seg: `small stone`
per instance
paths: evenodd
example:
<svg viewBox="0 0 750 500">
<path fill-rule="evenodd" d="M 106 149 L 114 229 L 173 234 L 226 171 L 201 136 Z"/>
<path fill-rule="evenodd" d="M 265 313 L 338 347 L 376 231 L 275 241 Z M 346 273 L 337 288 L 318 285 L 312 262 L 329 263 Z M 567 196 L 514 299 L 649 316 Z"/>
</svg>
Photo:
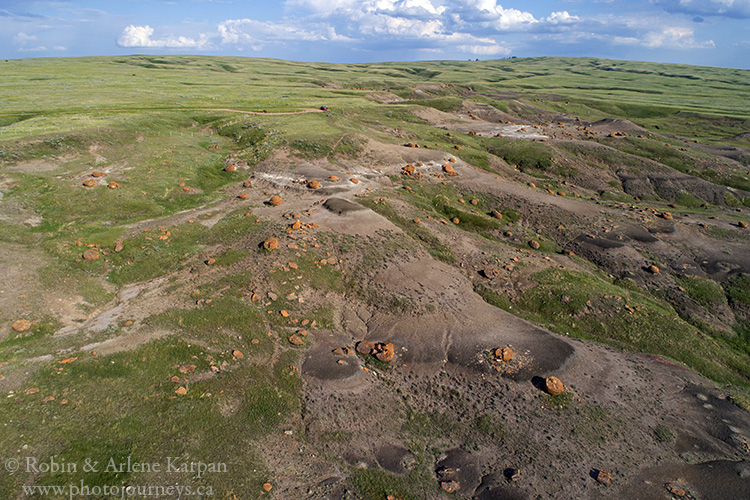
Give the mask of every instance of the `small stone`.
<svg viewBox="0 0 750 500">
<path fill-rule="evenodd" d="M 179 365 L 178 371 L 183 374 L 187 374 L 191 373 L 196 369 L 196 365 L 188 364 L 184 364 L 180 366 Z"/>
<path fill-rule="evenodd" d="M 548 393 L 553 396 L 561 394 L 564 392 L 565 388 L 561 381 L 556 377 L 552 376 L 545 379 L 545 388 Z"/>
<path fill-rule="evenodd" d="M 610 484 L 611 480 L 611 476 L 609 472 L 601 470 L 598 470 L 596 476 L 596 480 L 601 484 L 607 485 Z"/>
<path fill-rule="evenodd" d="M 114 249 L 115 252 L 119 252 L 123 250 L 124 248 L 124 244 L 122 240 L 117 240 L 119 241 L 116 241 Z"/>
<path fill-rule="evenodd" d="M 529 246 L 534 249 L 538 249 L 540 248 L 540 244 L 539 242 L 535 240 L 531 240 L 529 243 Z"/>
<path fill-rule="evenodd" d="M 356 347 L 356 352 L 363 354 L 371 354 L 375 349 L 375 343 L 367 340 L 363 340 L 358 343 Z"/>
<path fill-rule="evenodd" d="M 683 488 L 677 485 L 672 483 L 667 483 L 666 488 L 670 493 L 679 497 L 684 497 L 688 494 L 687 493 Z"/>
<path fill-rule="evenodd" d="M 243 182 L 242 187 L 244 188 L 248 188 L 252 187 L 252 184 L 250 180 L 247 180 Z"/>
<path fill-rule="evenodd" d="M 227 172 L 233 172 L 237 170 L 237 167 L 233 164 L 229 164 L 231 165 L 227 165 L 223 170 Z"/>
<path fill-rule="evenodd" d="M 294 230 L 298 230 L 302 227 L 302 223 L 300 220 L 296 220 L 293 224 L 289 226 L 290 228 Z"/>
<path fill-rule="evenodd" d="M 90 249 L 85 251 L 82 255 L 83 259 L 86 260 L 91 261 L 99 259 L 100 255 L 96 250 Z"/>
<path fill-rule="evenodd" d="M 267 482 L 262 485 L 262 489 L 266 492 L 270 492 L 271 491 L 273 487 L 270 483 Z"/>
<path fill-rule="evenodd" d="M 474 199 L 471 199 L 469 203 L 474 206 L 478 205 L 478 200 Z"/>
<path fill-rule="evenodd" d="M 91 176 L 96 178 L 101 177 L 106 175 L 105 173 L 98 171 L 93 171 L 91 174 Z"/>
<path fill-rule="evenodd" d="M 242 359 L 244 358 L 244 354 L 240 351 L 235 349 L 232 352 L 233 357 L 237 359 Z"/>
<path fill-rule="evenodd" d="M 389 362 L 393 359 L 395 355 L 395 351 L 393 343 L 387 342 L 389 343 L 381 343 L 376 345 L 374 354 L 377 359 L 382 362 Z"/>
<path fill-rule="evenodd" d="M 456 217 L 455 217 L 451 220 L 454 224 L 458 224 L 460 223 L 460 219 Z"/>
<path fill-rule="evenodd" d="M 355 184 L 358 184 L 360 182 L 359 179 L 355 178 L 351 178 L 350 181 L 351 182 Z"/>
<path fill-rule="evenodd" d="M 496 268 L 487 268 L 481 271 L 481 272 L 484 277 L 488 279 L 493 279 L 499 276 L 499 270 Z"/>
<path fill-rule="evenodd" d="M 243 200 L 248 198 L 248 194 L 245 192 L 241 192 L 237 197 L 238 199 L 242 199 Z"/>
<path fill-rule="evenodd" d="M 327 180 L 332 182 L 336 182 L 340 180 L 340 178 L 339 177 L 335 175 L 330 175 Z"/>
<path fill-rule="evenodd" d="M 300 337 L 295 334 L 292 334 L 288 339 L 289 343 L 293 345 L 300 346 L 304 344 L 304 342 Z"/>
<path fill-rule="evenodd" d="M 216 259 L 212 257 L 208 259 L 205 262 L 206 265 L 211 265 L 215 264 L 216 260 Z"/>
<path fill-rule="evenodd" d="M 23 332 L 29 330 L 32 326 L 32 322 L 24 319 L 23 319 L 15 321 L 12 326 L 13 330 L 17 331 L 18 332 Z"/>
<path fill-rule="evenodd" d="M 514 354 L 513 350 L 509 347 L 505 347 L 503 348 L 497 349 L 495 354 L 498 359 L 501 359 L 506 362 L 507 362 L 513 359 Z"/>
<path fill-rule="evenodd" d="M 738 227 L 742 228 L 746 228 L 748 227 L 748 223 L 744 221 L 739 221 L 737 224 Z"/>
<path fill-rule="evenodd" d="M 281 310 L 280 313 L 281 316 L 287 318 L 285 317 L 289 317 L 289 313 L 285 310 Z"/>
<path fill-rule="evenodd" d="M 279 195 L 274 195 L 269 199 L 268 204 L 272 206 L 277 206 L 281 204 L 282 203 L 282 199 Z"/>
<path fill-rule="evenodd" d="M 273 250 L 277 249 L 279 244 L 277 239 L 273 237 L 271 237 L 264 241 L 263 246 L 266 250 Z"/>
<path fill-rule="evenodd" d="M 95 180 L 91 179 L 87 179 L 83 181 L 82 185 L 86 187 L 92 187 L 98 184 L 97 183 Z"/>
<path fill-rule="evenodd" d="M 509 238 L 513 236 L 513 233 L 510 231 L 505 231 L 503 234 L 504 236 Z"/>
<path fill-rule="evenodd" d="M 320 182 L 315 180 L 312 180 L 307 183 L 307 187 L 310 189 L 317 189 L 321 187 L 321 183 Z"/>
<path fill-rule="evenodd" d="M 454 167 L 452 165 L 448 164 L 444 164 L 442 168 L 443 172 L 450 174 L 455 173 Z"/>
<path fill-rule="evenodd" d="M 187 390 L 184 386 L 180 386 L 176 391 L 175 389 L 175 393 L 179 395 L 185 395 L 187 394 Z"/>
<path fill-rule="evenodd" d="M 111 189 L 117 189 L 121 187 L 122 186 L 118 183 L 114 181 L 112 181 L 108 183 L 108 188 Z"/>
<path fill-rule="evenodd" d="M 502 219 L 502 213 L 496 210 L 493 210 L 491 214 L 492 217 L 498 219 Z"/>
<path fill-rule="evenodd" d="M 441 482 L 441 488 L 446 492 L 450 494 L 455 493 L 459 490 L 460 484 L 456 481 L 447 481 L 445 482 Z"/>
<path fill-rule="evenodd" d="M 126 320 L 123 324 L 123 326 L 127 327 L 132 325 L 133 323 L 133 321 L 131 320 Z"/>
<path fill-rule="evenodd" d="M 647 269 L 648 272 L 655 275 L 660 273 L 660 268 L 659 270 L 658 266 L 651 264 Z"/>
</svg>

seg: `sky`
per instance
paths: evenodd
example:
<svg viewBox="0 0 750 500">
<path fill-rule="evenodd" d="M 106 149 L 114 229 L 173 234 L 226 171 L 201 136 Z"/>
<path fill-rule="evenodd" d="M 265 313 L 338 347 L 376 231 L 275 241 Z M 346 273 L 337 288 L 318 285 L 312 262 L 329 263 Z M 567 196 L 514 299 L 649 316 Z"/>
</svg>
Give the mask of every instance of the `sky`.
<svg viewBox="0 0 750 500">
<path fill-rule="evenodd" d="M 565 0 L 561 1 L 469 0 L 123 0 L 114 1 L 64 0 L 0 0 L 0 58 L 58 57 L 137 54 L 195 54 L 277 58 L 287 60 L 340 63 L 421 60 L 457 60 L 541 56 L 598 57 L 642 61 L 680 63 L 750 69 L 750 0 Z"/>
</svg>

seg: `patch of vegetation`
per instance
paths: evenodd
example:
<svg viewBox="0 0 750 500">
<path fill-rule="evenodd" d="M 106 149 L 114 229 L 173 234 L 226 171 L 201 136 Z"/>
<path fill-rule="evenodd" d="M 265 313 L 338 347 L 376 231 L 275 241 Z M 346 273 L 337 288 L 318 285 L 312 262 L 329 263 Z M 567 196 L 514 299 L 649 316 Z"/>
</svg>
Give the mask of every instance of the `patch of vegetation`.
<svg viewBox="0 0 750 500">
<path fill-rule="evenodd" d="M 746 387 L 750 386 L 750 361 L 746 356 L 706 335 L 695 335 L 695 327 L 682 320 L 670 305 L 643 293 L 619 287 L 601 278 L 578 272 L 553 269 L 547 269 L 531 276 L 539 285 L 524 292 L 520 298 L 512 302 L 512 312 L 533 321 L 539 322 L 561 334 L 599 341 L 622 348 L 663 355 L 681 361 L 718 382 Z M 490 298 L 491 303 L 498 300 L 486 291 L 481 296 Z M 711 353 L 710 357 L 699 353 Z"/>
<path fill-rule="evenodd" d="M 521 172 L 546 172 L 553 166 L 554 156 L 550 147 L 541 143 L 519 140 L 497 138 L 488 143 L 487 147 L 487 151 L 492 154 L 501 158 L 510 165 L 516 165 Z"/>
<path fill-rule="evenodd" d="M 495 418 L 487 414 L 483 414 L 476 418 L 473 425 L 474 429 L 479 432 L 494 440 L 499 440 L 503 438 L 505 434 L 505 430 L 503 424 L 496 421 Z"/>
<path fill-rule="evenodd" d="M 211 486 L 219 498 L 238 494 L 245 498 L 255 498 L 269 475 L 260 453 L 248 442 L 235 439 L 239 434 L 257 438 L 275 429 L 291 415 L 299 411 L 299 378 L 288 368 L 296 360 L 285 353 L 271 366 L 239 362 L 173 336 L 152 342 L 134 351 L 107 356 L 80 355 L 72 362 L 61 364 L 54 360 L 38 371 L 27 384 L 40 390 L 35 394 L 18 394 L 0 401 L 0 416 L 6 424 L 0 439 L 2 449 L 11 449 L 13 441 L 28 444 L 29 454 L 41 462 L 52 453 L 59 462 L 83 464 L 85 458 L 90 457 L 105 464 L 111 459 L 166 464 L 166 457 L 178 457 L 187 462 L 226 463 L 226 473 L 204 475 L 197 483 L 194 474 L 170 474 L 172 484 Z M 83 480 L 88 485 L 128 482 L 128 474 L 100 468 L 98 473 L 86 472 L 79 466 L 76 473 L 63 477 L 50 473 L 33 476 L 24 472 L 11 476 L 5 475 L 0 485 L 0 494 L 9 498 L 24 484 L 51 485 Z M 194 366 L 195 373 L 209 372 L 209 363 L 228 359 L 236 366 L 230 373 L 191 382 L 176 367 L 184 365 Z M 159 473 L 138 473 L 139 481 L 159 483 Z M 175 395 L 178 385 L 186 388 L 186 395 Z M 23 411 L 24 419 L 16 418 L 17 411 Z M 169 379 L 179 376 L 181 381 L 176 384 Z M 45 404 L 42 399 L 55 398 Z M 40 454 L 36 450 L 49 450 Z"/>
<path fill-rule="evenodd" d="M 231 248 L 215 257 L 216 260 L 215 265 L 222 266 L 229 266 L 233 264 L 241 261 L 247 257 L 250 252 L 246 250 Z"/>
<path fill-rule="evenodd" d="M 112 270 L 108 274 L 110 281 L 118 285 L 147 280 L 173 272 L 185 265 L 185 261 L 200 250 L 202 246 L 196 242 L 206 229 L 203 225 L 186 223 L 171 229 L 169 239 L 160 239 L 166 232 L 144 232 L 124 241 L 124 247 L 122 251 L 111 255 Z M 84 262 L 82 266 L 88 263 Z"/>
<path fill-rule="evenodd" d="M 355 468 L 351 470 L 353 484 L 361 500 L 381 500 L 391 495 L 398 499 L 409 500 L 416 500 L 424 498 L 426 494 L 431 496 L 438 495 L 440 491 L 437 481 L 429 477 L 427 473 L 414 471 L 409 472 L 406 476 L 399 476 L 380 469 L 359 469 Z"/>
<path fill-rule="evenodd" d="M 675 433 L 671 427 L 666 425 L 661 424 L 654 427 L 654 434 L 657 441 L 664 443 L 670 443 L 674 441 L 676 437 Z"/>
<path fill-rule="evenodd" d="M 450 220 L 454 218 L 458 218 L 460 222 L 458 227 L 480 232 L 488 230 L 498 229 L 501 225 L 496 220 L 486 216 L 460 209 L 445 196 L 439 195 L 432 199 L 432 204 L 437 212 Z"/>
<path fill-rule="evenodd" d="M 375 203 L 371 200 L 360 200 L 361 203 L 374 211 L 387 218 L 423 245 L 430 255 L 437 259 L 447 263 L 455 263 L 457 259 L 453 251 L 427 228 L 403 217 L 390 205 L 386 203 Z"/>
<path fill-rule="evenodd" d="M 717 307 L 727 303 L 724 291 L 721 286 L 713 280 L 690 276 L 682 276 L 677 279 L 687 294 L 687 295 L 709 311 L 715 311 Z"/>
<path fill-rule="evenodd" d="M 431 107 L 447 113 L 455 112 L 459 110 L 463 107 L 463 103 L 462 99 L 455 97 L 443 97 L 441 98 L 421 99 L 417 99 L 409 101 L 409 104 L 416 104 L 422 106 Z"/>
<path fill-rule="evenodd" d="M 745 273 L 741 273 L 730 279 L 725 286 L 726 294 L 730 302 L 734 306 L 738 306 L 742 305 L 746 306 L 750 305 L 750 274 Z"/>
<path fill-rule="evenodd" d="M 697 208 L 702 206 L 705 202 L 702 200 L 689 193 L 682 193 L 676 198 L 675 203 L 689 208 Z"/>
</svg>

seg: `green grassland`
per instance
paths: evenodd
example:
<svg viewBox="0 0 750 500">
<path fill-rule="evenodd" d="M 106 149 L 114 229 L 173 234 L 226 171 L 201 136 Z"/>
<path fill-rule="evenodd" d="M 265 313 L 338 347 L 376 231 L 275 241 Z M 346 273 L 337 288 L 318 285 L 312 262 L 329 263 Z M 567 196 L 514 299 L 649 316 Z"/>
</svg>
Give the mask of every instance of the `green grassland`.
<svg viewBox="0 0 750 500">
<path fill-rule="evenodd" d="M 390 132 L 396 129 L 492 173 L 495 162 L 504 162 L 555 191 L 585 168 L 599 169 L 612 185 L 602 192 L 580 190 L 585 197 L 608 203 L 636 203 L 617 181 L 617 172 L 646 172 L 656 164 L 721 185 L 749 191 L 747 163 L 710 161 L 700 149 L 683 147 L 685 139 L 723 147 L 750 147 L 750 71 L 582 58 L 533 58 L 470 62 L 446 61 L 341 65 L 227 57 L 141 56 L 9 60 L 0 63 L 0 248 L 32 248 L 42 256 L 30 273 L 46 291 L 64 290 L 83 297 L 88 315 L 98 311 L 128 287 L 161 277 L 171 281 L 175 302 L 165 312 L 139 319 L 145 332 L 163 334 L 132 350 L 104 355 L 80 348 L 124 334 L 122 325 L 105 332 L 55 336 L 62 326 L 52 313 L 24 312 L 36 322 L 28 334 L 0 338 L 0 361 L 30 372 L 22 388 L 0 399 L 0 448 L 20 457 L 27 451 L 76 463 L 91 456 L 153 462 L 175 455 L 185 461 L 226 462 L 230 473 L 198 478 L 185 473 L 172 480 L 215 488 L 217 498 L 232 500 L 267 497 L 260 485 L 275 479 L 258 448 L 285 429 L 297 429 L 303 411 L 299 371 L 300 348 L 285 341 L 297 328 L 279 315 L 282 309 L 333 331 L 338 323 L 331 305 L 298 303 L 284 298 L 301 286 L 338 297 L 353 289 L 363 301 L 380 302 L 337 268 L 320 266 L 323 248 L 294 257 L 300 279 L 292 282 L 257 243 L 284 228 L 247 210 L 225 209 L 214 225 L 170 219 L 185 211 L 202 209 L 205 218 L 248 173 L 222 171 L 228 157 L 254 166 L 282 147 L 300 159 L 325 159 L 337 163 L 355 162 L 368 137 L 394 145 L 406 140 Z M 676 313 L 670 301 L 644 286 L 613 280 L 586 261 L 575 271 L 544 270 L 530 275 L 530 287 L 512 300 L 490 288 L 475 287 L 486 301 L 562 333 L 623 348 L 666 355 L 739 392 L 750 389 L 749 274 L 739 274 L 722 283 L 695 277 L 676 278 L 687 295 L 707 311 L 730 309 L 736 316 L 735 337 L 716 339 Z M 527 240 L 543 236 L 540 252 L 553 255 L 562 249 L 545 228 L 526 226 L 510 200 L 445 184 L 391 178 L 407 187 L 381 202 L 374 195 L 358 200 L 404 230 L 403 248 L 413 244 L 444 263 L 457 266 L 461 258 L 439 231 L 413 221 L 417 217 L 461 221 L 454 227 L 492 249 L 528 250 Z M 523 113 L 563 113 L 589 121 L 621 117 L 662 136 L 657 140 L 608 138 L 559 144 L 457 135 L 451 138 L 416 115 L 425 105 L 444 112 L 457 112 L 467 103 L 485 103 L 523 118 Z M 353 470 L 351 483 L 363 498 L 380 498 L 396 490 L 417 499 L 427 466 L 397 479 L 382 471 Z M 9 498 L 24 484 L 55 484 L 82 479 L 93 485 L 136 481 L 136 477 L 116 473 L 96 475 L 0 475 L 0 497 Z M 736 225 L 738 208 L 750 206 L 750 198 L 737 191 L 709 213 Z M 686 191 L 674 199 L 653 199 L 660 208 L 674 201 L 674 212 L 706 211 L 703 200 Z M 101 168 L 121 187 L 82 187 L 82 180 Z M 212 278 L 174 278 L 199 268 L 209 256 L 215 257 Z M 282 297 L 271 305 L 247 299 L 262 284 Z M 481 435 L 502 434 L 500 425 L 486 418 L 476 425 Z M 369 270 L 388 258 L 375 248 L 361 258 Z M 407 100 L 397 105 L 383 105 L 372 95 L 388 92 Z M 88 244 L 103 253 L 95 262 L 80 258 Z M 341 247 L 358 243 L 323 235 L 318 241 Z M 408 310 L 409 303 L 387 302 L 395 314 Z M 185 365 L 206 376 L 193 379 L 179 371 Z M 10 324 L 17 318 L 0 309 L 0 322 Z M 501 236 L 510 226 L 522 243 Z M 325 105 L 329 111 L 295 114 Z M 39 224 L 21 223 L 29 216 L 38 216 Z M 174 395 L 180 385 L 187 386 L 187 395 Z M 112 251 L 118 240 L 125 244 L 121 252 Z M 265 272 L 249 271 L 247 260 Z M 731 232 L 730 241 L 748 241 Z M 77 359 L 62 364 L 67 352 Z M 213 372 L 224 361 L 229 369 Z"/>
</svg>

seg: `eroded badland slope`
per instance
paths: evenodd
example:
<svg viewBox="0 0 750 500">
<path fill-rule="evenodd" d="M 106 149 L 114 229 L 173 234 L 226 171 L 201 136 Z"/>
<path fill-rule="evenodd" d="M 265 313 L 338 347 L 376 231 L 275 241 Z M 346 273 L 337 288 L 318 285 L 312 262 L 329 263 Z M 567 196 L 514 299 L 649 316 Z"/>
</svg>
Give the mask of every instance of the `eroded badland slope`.
<svg viewBox="0 0 750 500">
<path fill-rule="evenodd" d="M 0 459 L 20 465 L 0 472 L 1 498 L 42 498 L 23 486 L 191 487 L 181 498 L 380 499 L 684 498 L 725 500 L 750 498 L 750 179 L 750 74 L 746 71 L 580 59 L 330 65 L 232 58 L 133 57 L 2 62 L 0 133 Z M 82 467 L 87 462 L 152 464 L 152 468 Z M 29 467 L 29 462 L 76 464 L 75 471 Z M 201 462 L 217 470 L 190 469 Z M 44 498 L 68 498 L 67 490 Z"/>
</svg>

